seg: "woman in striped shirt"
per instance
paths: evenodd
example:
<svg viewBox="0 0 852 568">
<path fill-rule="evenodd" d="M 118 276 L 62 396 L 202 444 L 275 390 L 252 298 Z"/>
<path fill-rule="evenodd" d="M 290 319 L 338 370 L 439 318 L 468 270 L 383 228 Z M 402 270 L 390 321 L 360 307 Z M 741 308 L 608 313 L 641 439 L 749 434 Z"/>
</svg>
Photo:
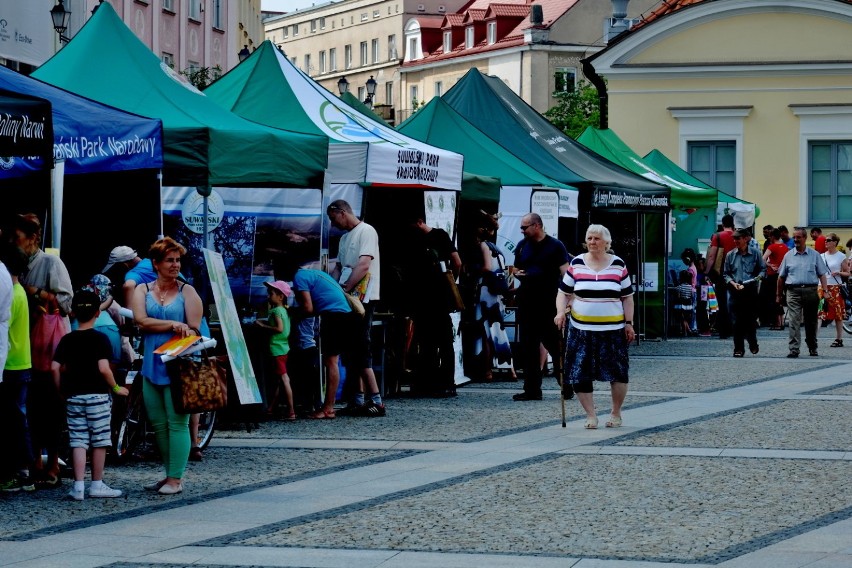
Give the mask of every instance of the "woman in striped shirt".
<svg viewBox="0 0 852 568">
<path fill-rule="evenodd" d="M 624 261 L 610 252 L 611 234 L 603 225 L 590 225 L 586 231 L 585 246 L 588 252 L 572 259 L 561 283 L 556 299 L 557 315 L 553 321 L 562 330 L 566 325 L 566 313 L 570 310 L 571 323 L 565 347 L 564 381 L 572 385 L 587 416 L 584 428 L 595 429 L 598 425 L 593 396 L 593 380 L 610 382 L 612 401 L 611 417 L 606 422 L 607 427 L 622 426 L 621 408 L 627 392 L 628 378 L 628 344 L 635 339 L 632 319 L 634 310 L 632 283 Z"/>
</svg>

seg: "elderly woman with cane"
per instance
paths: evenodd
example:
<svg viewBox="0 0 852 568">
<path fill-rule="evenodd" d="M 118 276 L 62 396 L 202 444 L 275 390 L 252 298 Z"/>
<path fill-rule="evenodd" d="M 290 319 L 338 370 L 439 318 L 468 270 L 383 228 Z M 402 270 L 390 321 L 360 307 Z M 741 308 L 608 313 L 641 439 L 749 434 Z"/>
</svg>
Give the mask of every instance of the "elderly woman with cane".
<svg viewBox="0 0 852 568">
<path fill-rule="evenodd" d="M 566 322 L 566 312 L 570 306 L 570 323 L 564 353 L 564 381 L 572 385 L 587 416 L 584 427 L 588 429 L 597 429 L 598 423 L 593 396 L 593 380 L 610 382 L 612 401 L 611 415 L 604 425 L 613 428 L 622 426 L 621 408 L 628 390 L 628 346 L 635 338 L 633 323 L 633 290 L 629 273 L 623 260 L 610 252 L 611 234 L 603 225 L 589 225 L 585 237 L 586 253 L 572 259 L 560 285 L 556 300 L 557 314 L 554 321 L 559 329 L 564 329 Z"/>
</svg>

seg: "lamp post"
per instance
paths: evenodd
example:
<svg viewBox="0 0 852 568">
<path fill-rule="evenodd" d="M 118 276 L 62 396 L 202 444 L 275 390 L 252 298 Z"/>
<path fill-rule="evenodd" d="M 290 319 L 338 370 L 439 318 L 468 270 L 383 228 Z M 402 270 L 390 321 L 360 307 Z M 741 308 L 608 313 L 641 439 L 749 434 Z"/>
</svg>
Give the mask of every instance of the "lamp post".
<svg viewBox="0 0 852 568">
<path fill-rule="evenodd" d="M 366 104 L 372 109 L 373 103 L 373 98 L 375 94 L 377 83 L 372 76 L 367 80 L 365 85 L 366 87 L 367 95 L 364 102 Z"/>
<path fill-rule="evenodd" d="M 340 96 L 341 96 L 348 92 L 349 88 L 349 83 L 345 77 L 346 76 L 342 76 L 337 83 L 338 89 Z"/>
<path fill-rule="evenodd" d="M 50 10 L 53 26 L 58 35 L 59 35 L 60 43 L 67 43 L 71 40 L 63 34 L 67 31 L 69 19 L 72 12 L 66 10 L 64 6 L 63 0 L 58 0 L 58 3 Z"/>
<path fill-rule="evenodd" d="M 250 53 L 246 44 L 238 53 L 238 57 L 240 62 L 242 62 L 250 56 Z"/>
</svg>

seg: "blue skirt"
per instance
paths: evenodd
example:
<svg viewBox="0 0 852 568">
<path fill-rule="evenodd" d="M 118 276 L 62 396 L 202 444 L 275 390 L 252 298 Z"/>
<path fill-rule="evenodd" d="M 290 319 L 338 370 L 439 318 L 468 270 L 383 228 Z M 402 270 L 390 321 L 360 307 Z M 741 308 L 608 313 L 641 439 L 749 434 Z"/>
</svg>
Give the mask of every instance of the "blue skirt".
<svg viewBox="0 0 852 568">
<path fill-rule="evenodd" d="M 566 339 L 564 357 L 564 379 L 569 384 L 576 384 L 582 382 L 599 381 L 628 383 L 629 366 L 628 353 L 628 343 L 623 329 L 604 331 L 587 331 L 570 327 Z"/>
</svg>

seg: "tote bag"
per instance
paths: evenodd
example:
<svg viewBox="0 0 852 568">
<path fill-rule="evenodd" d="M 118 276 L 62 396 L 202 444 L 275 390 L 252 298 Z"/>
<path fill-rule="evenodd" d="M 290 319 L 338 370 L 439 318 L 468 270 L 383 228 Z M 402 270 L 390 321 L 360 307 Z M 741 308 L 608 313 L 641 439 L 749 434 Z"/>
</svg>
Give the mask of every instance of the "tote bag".
<svg viewBox="0 0 852 568">
<path fill-rule="evenodd" d="M 41 312 L 31 330 L 31 340 L 32 368 L 37 371 L 50 371 L 54 353 L 62 337 L 68 333 L 68 328 L 55 300 L 51 300 L 47 307 L 39 307 Z"/>
</svg>

